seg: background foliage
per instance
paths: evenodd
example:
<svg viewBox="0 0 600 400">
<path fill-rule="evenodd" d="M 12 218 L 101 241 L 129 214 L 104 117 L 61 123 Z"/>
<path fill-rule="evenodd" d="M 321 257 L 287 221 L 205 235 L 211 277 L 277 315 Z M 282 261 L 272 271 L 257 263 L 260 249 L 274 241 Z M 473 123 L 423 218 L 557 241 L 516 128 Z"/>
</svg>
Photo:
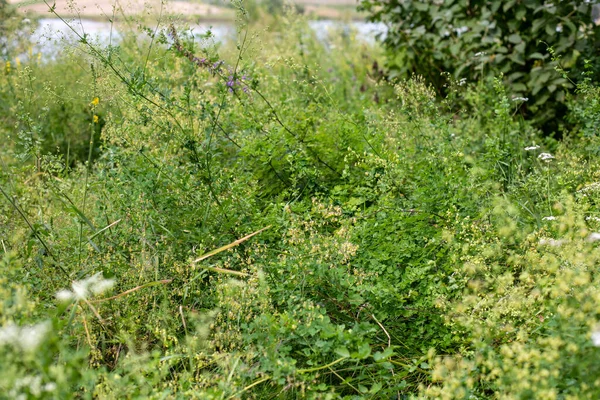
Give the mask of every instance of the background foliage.
<svg viewBox="0 0 600 400">
<path fill-rule="evenodd" d="M 447 93 L 445 73 L 449 73 L 456 80 L 464 79 L 474 81 L 502 75 L 504 83 L 513 97 L 525 97 L 530 100 L 521 112 L 550 134 L 556 130 L 566 111 L 565 95 L 580 79 L 586 58 L 592 61 L 592 73 L 597 80 L 600 69 L 597 59 L 600 30 L 592 20 L 592 2 L 583 0 L 550 2 L 533 0 L 487 1 L 458 0 L 446 1 L 429 0 L 409 1 L 399 0 L 389 1 L 366 0 L 361 3 L 362 9 L 370 13 L 370 20 L 384 22 L 389 28 L 383 42 L 388 55 L 386 64 L 391 78 L 410 78 L 413 74 L 422 75 L 441 94 Z M 571 71 L 570 80 L 555 71 L 558 65 Z"/>
</svg>

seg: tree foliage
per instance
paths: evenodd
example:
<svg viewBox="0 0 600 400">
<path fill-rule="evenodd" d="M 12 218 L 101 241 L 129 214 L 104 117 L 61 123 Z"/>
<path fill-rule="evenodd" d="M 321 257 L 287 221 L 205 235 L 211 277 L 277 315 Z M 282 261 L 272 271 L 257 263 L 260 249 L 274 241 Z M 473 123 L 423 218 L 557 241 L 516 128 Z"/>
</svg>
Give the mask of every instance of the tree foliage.
<svg viewBox="0 0 600 400">
<path fill-rule="evenodd" d="M 585 0 L 565 1 L 522 0 L 500 1 L 462 0 L 421 0 L 417 1 L 397 0 L 362 0 L 362 8 L 370 13 L 370 20 L 384 22 L 390 29 L 383 42 L 387 48 L 389 73 L 391 77 L 408 77 L 413 74 L 423 75 L 440 93 L 444 92 L 445 78 L 442 73 L 449 73 L 456 79 L 476 80 L 501 74 L 514 97 L 525 97 L 529 99 L 528 108 L 523 108 L 537 123 L 546 124 L 556 117 L 561 117 L 565 96 L 582 70 L 584 60 L 598 53 L 600 42 L 600 32 L 593 20 L 592 13 L 594 5 Z M 554 71 L 558 64 L 572 71 L 574 75 L 568 78 Z M 598 61 L 594 61 L 594 72 L 599 73 Z"/>
</svg>

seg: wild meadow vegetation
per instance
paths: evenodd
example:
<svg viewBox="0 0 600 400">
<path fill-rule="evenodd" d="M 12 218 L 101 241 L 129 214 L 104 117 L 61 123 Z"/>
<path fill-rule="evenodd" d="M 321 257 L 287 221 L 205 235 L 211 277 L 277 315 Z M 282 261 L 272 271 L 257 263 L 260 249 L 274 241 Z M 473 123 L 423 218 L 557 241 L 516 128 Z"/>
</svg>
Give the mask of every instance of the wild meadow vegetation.
<svg viewBox="0 0 600 400">
<path fill-rule="evenodd" d="M 582 60 L 581 70 L 567 69 L 554 49 L 542 55 L 553 80 L 563 80 L 566 113 L 559 132 L 543 133 L 524 91 L 516 91 L 487 57 L 464 52 L 460 59 L 490 73 L 471 76 L 444 75 L 443 94 L 421 76 L 393 80 L 382 66 L 391 64 L 380 45 L 364 43 L 348 31 L 333 32 L 326 41 L 319 40 L 304 19 L 291 12 L 276 18 L 265 16 L 250 24 L 244 5 L 239 3 L 236 39 L 219 44 L 209 33 L 199 36 L 175 21 L 121 21 L 114 24 L 119 37 L 107 43 L 85 35 L 41 57 L 26 39 L 30 24 L 0 3 L 0 172 L 0 397 L 13 399 L 122 398 L 273 399 L 394 399 L 417 398 L 468 399 L 595 399 L 600 397 L 600 152 L 600 91 L 594 78 L 594 60 Z"/>
</svg>

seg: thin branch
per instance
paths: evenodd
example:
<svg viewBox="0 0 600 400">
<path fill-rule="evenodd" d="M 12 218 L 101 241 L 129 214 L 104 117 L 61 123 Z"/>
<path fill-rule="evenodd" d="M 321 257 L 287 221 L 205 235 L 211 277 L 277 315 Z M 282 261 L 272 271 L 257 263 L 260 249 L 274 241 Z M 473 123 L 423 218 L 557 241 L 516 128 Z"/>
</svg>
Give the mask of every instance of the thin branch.
<svg viewBox="0 0 600 400">
<path fill-rule="evenodd" d="M 252 237 L 272 227 L 270 225 L 246 236 L 231 243 L 209 252 L 197 259 L 191 262 L 195 264 L 208 258 L 219 253 L 234 247 L 246 241 Z"/>
<path fill-rule="evenodd" d="M 90 300 L 91 303 L 97 303 L 116 299 L 122 297 L 126 295 L 134 292 L 141 289 L 162 284 L 168 284 L 172 282 L 174 280 L 170 279 L 166 279 L 164 280 L 156 281 L 148 283 L 138 286 L 116 295 L 111 297 L 93 300 Z"/>
<path fill-rule="evenodd" d="M 391 347 L 391 338 L 389 334 L 385 328 L 377 319 L 374 314 L 371 314 L 371 316 L 375 321 L 381 328 L 384 332 L 386 335 L 388 339 L 388 348 Z"/>
</svg>

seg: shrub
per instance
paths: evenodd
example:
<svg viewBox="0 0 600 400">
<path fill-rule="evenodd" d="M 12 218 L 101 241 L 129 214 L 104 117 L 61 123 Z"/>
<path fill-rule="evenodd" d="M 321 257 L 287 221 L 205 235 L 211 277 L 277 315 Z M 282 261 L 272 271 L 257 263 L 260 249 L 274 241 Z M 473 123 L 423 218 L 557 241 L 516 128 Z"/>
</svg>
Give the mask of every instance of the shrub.
<svg viewBox="0 0 600 400">
<path fill-rule="evenodd" d="M 566 110 L 565 95 L 573 86 L 572 82 L 554 71 L 559 63 L 570 70 L 577 81 L 585 59 L 593 60 L 593 74 L 596 80 L 600 75 L 600 67 L 597 56 L 600 31 L 592 20 L 592 3 L 584 0 L 552 2 L 539 0 L 525 1 L 476 1 L 460 0 L 448 1 L 426 0 L 412 1 L 396 0 L 392 1 L 364 0 L 361 4 L 363 9 L 369 12 L 371 20 L 384 22 L 389 28 L 383 42 L 387 50 L 387 63 L 390 78 L 408 78 L 413 74 L 423 75 L 440 94 L 445 94 L 447 81 L 442 73 L 449 73 L 455 80 L 464 79 L 470 82 L 503 74 L 503 81 L 512 97 L 524 97 L 530 99 L 522 111 L 539 126 L 544 126 L 547 134 L 558 128 L 557 121 L 562 121 Z"/>
</svg>

